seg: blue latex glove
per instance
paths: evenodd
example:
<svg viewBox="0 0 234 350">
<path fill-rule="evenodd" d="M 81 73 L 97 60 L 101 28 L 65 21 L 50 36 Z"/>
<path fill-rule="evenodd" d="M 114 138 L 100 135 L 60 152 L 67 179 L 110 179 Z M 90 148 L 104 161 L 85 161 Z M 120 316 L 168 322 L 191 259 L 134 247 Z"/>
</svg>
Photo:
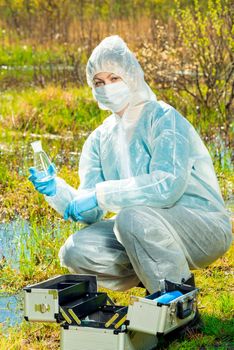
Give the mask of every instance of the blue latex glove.
<svg viewBox="0 0 234 350">
<path fill-rule="evenodd" d="M 40 172 L 33 167 L 32 166 L 29 170 L 31 174 L 28 179 L 32 182 L 36 190 L 41 193 L 48 196 L 52 196 L 56 194 L 56 183 L 55 179 L 56 169 L 54 164 L 52 163 L 48 168 L 48 175 L 44 172 Z M 50 178 L 47 178 L 49 174 Z M 45 178 L 45 180 L 42 179 Z"/>
<path fill-rule="evenodd" d="M 73 199 L 68 205 L 64 213 L 64 219 L 66 220 L 70 217 L 71 217 L 73 221 L 85 220 L 82 217 L 81 213 L 92 209 L 98 206 L 97 200 L 96 198 L 96 194 L 94 191 L 83 195 L 81 195 Z"/>
</svg>

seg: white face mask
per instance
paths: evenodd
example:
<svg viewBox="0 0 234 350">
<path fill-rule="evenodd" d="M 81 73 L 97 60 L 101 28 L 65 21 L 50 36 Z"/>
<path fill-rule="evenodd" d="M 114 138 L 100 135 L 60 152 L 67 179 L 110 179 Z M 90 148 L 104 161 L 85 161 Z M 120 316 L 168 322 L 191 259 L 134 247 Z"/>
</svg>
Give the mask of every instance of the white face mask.
<svg viewBox="0 0 234 350">
<path fill-rule="evenodd" d="M 94 97 L 98 103 L 100 109 L 106 110 L 110 110 L 113 112 L 118 112 L 125 108 L 130 101 L 130 91 L 127 85 L 122 81 L 119 82 L 105 85 L 105 86 L 94 88 L 93 87 L 92 92 Z"/>
</svg>

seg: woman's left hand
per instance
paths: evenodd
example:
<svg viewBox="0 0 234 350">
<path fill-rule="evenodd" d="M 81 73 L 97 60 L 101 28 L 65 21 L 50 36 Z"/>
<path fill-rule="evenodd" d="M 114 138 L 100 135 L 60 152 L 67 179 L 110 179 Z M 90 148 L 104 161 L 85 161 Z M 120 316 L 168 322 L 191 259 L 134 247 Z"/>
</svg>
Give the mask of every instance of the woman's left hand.
<svg viewBox="0 0 234 350">
<path fill-rule="evenodd" d="M 82 195 L 82 194 L 72 200 L 68 205 L 64 213 L 64 218 L 66 221 L 70 217 L 71 217 L 73 221 L 80 221 L 84 220 L 82 217 L 81 213 L 92 209 L 98 206 L 96 195 L 95 191 L 88 193 Z"/>
<path fill-rule="evenodd" d="M 56 174 L 56 169 L 55 164 L 51 163 L 47 170 L 47 172 L 39 171 L 34 167 L 31 167 L 29 170 L 31 175 L 27 178 L 31 181 L 35 188 L 38 192 L 47 196 L 54 196 L 56 193 L 56 182 L 55 178 Z"/>
</svg>

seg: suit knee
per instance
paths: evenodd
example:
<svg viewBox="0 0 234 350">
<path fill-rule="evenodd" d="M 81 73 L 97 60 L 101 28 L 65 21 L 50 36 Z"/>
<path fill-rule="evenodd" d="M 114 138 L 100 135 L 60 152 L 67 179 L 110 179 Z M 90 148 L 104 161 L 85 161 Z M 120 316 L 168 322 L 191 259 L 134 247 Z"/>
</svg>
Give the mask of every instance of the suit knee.
<svg viewBox="0 0 234 350">
<path fill-rule="evenodd" d="M 71 235 L 60 249 L 59 253 L 59 257 L 61 266 L 62 266 L 74 269 L 74 271 L 77 266 L 81 265 L 83 260 L 84 260 L 84 256 L 82 248 L 82 242 L 77 242 L 77 238 L 75 243 L 74 241 L 74 235 Z"/>
<path fill-rule="evenodd" d="M 142 206 L 136 206 L 132 207 L 128 207 L 121 210 L 116 218 L 116 228 L 121 242 L 123 242 L 127 239 L 137 239 L 142 240 L 144 236 L 149 236 L 153 234 L 157 240 L 166 239 L 164 238 L 170 239 L 169 235 L 168 230 L 165 226 L 165 220 L 163 217 L 163 209 L 158 209 L 154 208 L 152 213 L 152 207 Z"/>
<path fill-rule="evenodd" d="M 136 235 L 139 231 L 140 233 L 139 226 L 142 226 L 141 225 L 139 217 L 140 207 L 137 208 L 133 207 L 126 207 L 128 208 L 123 208 L 118 214 L 116 218 L 116 222 L 115 225 L 117 229 L 117 230 L 122 242 L 128 238 L 130 238 L 133 234 Z"/>
</svg>

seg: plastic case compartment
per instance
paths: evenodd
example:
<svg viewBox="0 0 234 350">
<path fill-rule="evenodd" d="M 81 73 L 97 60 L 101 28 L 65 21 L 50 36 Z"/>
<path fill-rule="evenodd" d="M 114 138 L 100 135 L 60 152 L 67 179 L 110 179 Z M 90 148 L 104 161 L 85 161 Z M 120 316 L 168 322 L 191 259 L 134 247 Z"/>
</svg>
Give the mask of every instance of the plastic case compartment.
<svg viewBox="0 0 234 350">
<path fill-rule="evenodd" d="M 166 334 L 179 327 L 184 325 L 194 318 L 196 310 L 196 301 L 198 292 L 197 288 L 191 286 L 172 283 L 168 281 L 165 281 L 166 285 L 166 291 L 178 290 L 184 294 L 168 304 L 157 303 L 154 299 L 155 299 L 160 295 L 160 291 L 150 295 L 145 298 L 131 296 L 130 305 L 129 304 L 126 320 L 126 324 L 128 325 L 128 329 L 141 332 L 146 332 L 153 335 L 160 334 Z"/>
<path fill-rule="evenodd" d="M 124 323 L 125 319 L 122 314 L 127 311 L 127 307 L 116 306 L 112 305 L 105 305 L 100 307 L 94 312 L 80 318 L 79 322 L 70 324 L 66 323 L 62 324 L 61 329 L 61 340 L 60 342 L 61 350 L 77 350 L 77 348 L 84 350 L 109 350 L 148 350 L 155 349 L 157 343 L 157 339 L 155 335 L 144 334 L 140 332 L 135 332 L 129 331 Z"/>
</svg>

